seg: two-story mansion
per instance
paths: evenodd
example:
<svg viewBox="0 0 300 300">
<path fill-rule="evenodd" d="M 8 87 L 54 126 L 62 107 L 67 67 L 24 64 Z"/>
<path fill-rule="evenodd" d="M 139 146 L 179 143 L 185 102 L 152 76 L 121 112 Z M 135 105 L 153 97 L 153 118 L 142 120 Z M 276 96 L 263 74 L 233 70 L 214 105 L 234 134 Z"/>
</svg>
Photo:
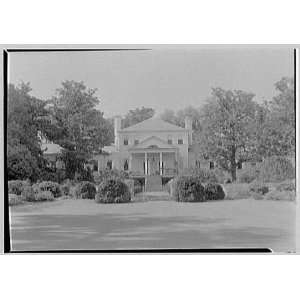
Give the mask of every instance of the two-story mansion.
<svg viewBox="0 0 300 300">
<path fill-rule="evenodd" d="M 163 179 L 169 179 L 175 176 L 178 172 L 178 170 L 197 165 L 197 153 L 193 151 L 192 140 L 192 122 L 190 118 L 185 118 L 185 128 L 171 124 L 160 119 L 153 117 L 137 124 L 126 128 L 121 128 L 121 117 L 117 115 L 114 119 L 114 130 L 115 140 L 113 145 L 104 147 L 104 153 L 95 156 L 94 159 L 98 161 L 98 170 L 114 168 L 120 170 L 128 171 L 131 177 L 143 179 L 147 189 L 147 181 L 149 186 L 150 180 L 157 183 L 152 185 L 153 188 L 156 185 L 159 188 Z"/>
</svg>

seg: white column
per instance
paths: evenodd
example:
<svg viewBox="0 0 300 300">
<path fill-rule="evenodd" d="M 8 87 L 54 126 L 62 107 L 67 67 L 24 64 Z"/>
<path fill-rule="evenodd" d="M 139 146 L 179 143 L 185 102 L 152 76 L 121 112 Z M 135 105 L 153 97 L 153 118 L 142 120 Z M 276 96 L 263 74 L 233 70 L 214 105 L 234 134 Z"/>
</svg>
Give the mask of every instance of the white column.
<svg viewBox="0 0 300 300">
<path fill-rule="evenodd" d="M 147 156 L 147 152 L 145 152 L 145 175 L 149 174 L 148 173 L 148 169 Z"/>
<path fill-rule="evenodd" d="M 163 175 L 163 171 L 162 166 L 163 166 L 162 159 L 162 152 L 160 152 L 160 160 L 159 164 L 160 168 L 160 175 Z"/>
<path fill-rule="evenodd" d="M 132 155 L 134 154 L 130 154 L 129 158 L 129 162 L 128 169 L 130 171 L 132 171 Z"/>
</svg>

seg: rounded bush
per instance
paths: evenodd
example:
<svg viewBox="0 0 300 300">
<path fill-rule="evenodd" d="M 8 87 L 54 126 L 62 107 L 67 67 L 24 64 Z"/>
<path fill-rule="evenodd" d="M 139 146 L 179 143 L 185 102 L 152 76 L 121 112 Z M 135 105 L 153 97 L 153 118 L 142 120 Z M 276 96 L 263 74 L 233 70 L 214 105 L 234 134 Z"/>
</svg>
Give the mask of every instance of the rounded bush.
<svg viewBox="0 0 300 300">
<path fill-rule="evenodd" d="M 106 169 L 102 170 L 99 170 L 97 174 L 94 175 L 94 180 L 97 185 L 98 185 L 102 182 L 108 179 L 117 179 L 122 180 L 129 179 L 129 175 L 127 172 L 120 170 L 114 169 L 108 170 L 110 169 Z"/>
<path fill-rule="evenodd" d="M 30 186 L 25 186 L 21 194 L 22 200 L 25 201 L 31 202 L 35 201 L 35 194 L 33 188 Z"/>
<path fill-rule="evenodd" d="M 94 184 L 90 182 L 86 181 L 85 181 L 78 184 L 75 189 L 75 194 L 77 198 L 86 199 L 94 199 L 95 197 L 96 192 L 96 188 Z"/>
<path fill-rule="evenodd" d="M 253 193 L 257 193 L 258 194 L 263 195 L 269 192 L 269 187 L 263 182 L 257 181 L 252 182 L 249 186 L 249 191 Z"/>
<path fill-rule="evenodd" d="M 291 181 L 289 182 L 284 182 L 278 185 L 276 188 L 277 191 L 295 191 L 296 187 L 295 186 L 295 182 Z"/>
<path fill-rule="evenodd" d="M 222 186 L 220 184 L 214 183 L 209 183 L 205 185 L 204 189 L 205 195 L 205 199 L 208 200 L 223 200 L 225 197 L 225 193 Z"/>
<path fill-rule="evenodd" d="M 52 193 L 55 198 L 58 197 L 62 196 L 61 195 L 60 185 L 58 183 L 50 181 L 44 181 L 38 184 L 33 187 L 36 193 L 48 191 Z"/>
<path fill-rule="evenodd" d="M 23 200 L 21 196 L 16 194 L 9 194 L 8 196 L 9 202 L 9 206 L 13 206 L 23 204 Z"/>
<path fill-rule="evenodd" d="M 96 197 L 96 202 L 99 203 L 126 203 L 131 201 L 131 197 L 130 192 L 128 187 L 122 180 L 118 179 L 107 179 L 100 184 L 98 190 Z"/>
<path fill-rule="evenodd" d="M 188 169 L 184 169 L 180 174 L 182 176 L 188 176 L 197 177 L 201 182 L 202 183 L 214 182 L 217 183 L 218 181 L 218 179 L 214 171 L 198 168 L 186 168 Z"/>
<path fill-rule="evenodd" d="M 274 190 L 272 191 L 266 195 L 266 199 L 268 200 L 283 201 L 295 201 L 296 199 L 296 195 L 295 191 L 282 191 Z"/>
<path fill-rule="evenodd" d="M 49 191 L 43 191 L 38 193 L 37 193 L 35 197 L 35 201 L 38 202 L 50 201 L 54 201 L 54 195 Z"/>
<path fill-rule="evenodd" d="M 30 186 L 30 182 L 29 181 L 21 180 L 10 180 L 12 181 L 8 181 L 8 190 L 9 194 L 21 195 L 22 192 L 24 187 L 26 186 Z"/>
<path fill-rule="evenodd" d="M 200 202 L 205 201 L 205 195 L 204 188 L 199 178 L 195 176 L 179 176 L 174 183 L 175 184 L 174 197 L 176 201 L 181 202 Z"/>
<path fill-rule="evenodd" d="M 275 156 L 273 157 L 267 158 L 262 164 L 260 170 L 260 174 L 259 178 L 264 181 L 267 182 L 280 182 L 288 179 L 292 179 L 295 178 L 295 169 L 291 161 L 284 157 Z"/>
</svg>

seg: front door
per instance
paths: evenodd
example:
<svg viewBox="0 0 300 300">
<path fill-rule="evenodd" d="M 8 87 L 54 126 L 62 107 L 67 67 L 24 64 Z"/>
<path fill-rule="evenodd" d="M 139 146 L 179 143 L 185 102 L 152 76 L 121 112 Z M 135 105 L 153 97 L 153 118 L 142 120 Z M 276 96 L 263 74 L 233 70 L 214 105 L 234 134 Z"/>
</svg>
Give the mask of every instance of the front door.
<svg viewBox="0 0 300 300">
<path fill-rule="evenodd" d="M 159 153 L 148 153 L 148 161 L 149 171 L 149 175 L 158 175 L 160 174 L 159 169 Z"/>
</svg>

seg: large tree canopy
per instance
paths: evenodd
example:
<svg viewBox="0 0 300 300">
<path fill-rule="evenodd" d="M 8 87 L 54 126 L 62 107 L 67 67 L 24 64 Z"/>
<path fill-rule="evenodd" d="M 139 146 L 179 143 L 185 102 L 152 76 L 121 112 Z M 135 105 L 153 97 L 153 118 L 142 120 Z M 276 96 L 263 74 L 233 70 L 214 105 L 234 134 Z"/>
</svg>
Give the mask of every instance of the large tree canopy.
<svg viewBox="0 0 300 300">
<path fill-rule="evenodd" d="M 201 143 L 204 153 L 215 159 L 222 168 L 230 172 L 232 176 L 232 181 L 236 180 L 236 171 L 238 162 L 244 161 L 250 159 L 256 152 L 256 120 L 259 111 L 259 107 L 257 103 L 253 101 L 254 94 L 238 90 L 232 91 L 219 88 L 214 88 L 212 91 L 213 98 L 203 107 L 203 119 L 202 123 L 203 129 L 201 137 Z"/>
<path fill-rule="evenodd" d="M 130 110 L 125 116 L 123 120 L 123 127 L 128 127 L 136 124 L 150 118 L 154 116 L 155 112 L 153 108 L 147 108 L 143 106 L 144 107 L 133 109 L 135 110 Z"/>
<path fill-rule="evenodd" d="M 18 86 L 11 84 L 9 85 L 8 94 L 8 108 L 7 131 L 7 139 L 8 145 L 7 149 L 8 161 L 8 175 L 9 179 L 21 179 L 28 178 L 35 180 L 39 175 L 40 169 L 44 168 L 45 164 L 41 151 L 39 133 L 43 127 L 43 117 L 48 113 L 45 109 L 45 102 L 30 95 L 31 88 L 29 84 L 22 83 Z"/>
<path fill-rule="evenodd" d="M 268 114 L 264 126 L 259 146 L 260 147 L 260 151 L 264 156 L 281 155 L 290 155 L 295 153 L 295 125 L 296 127 L 295 110 L 294 85 L 294 79 L 285 77 L 275 84 L 275 87 L 278 93 L 268 104 Z"/>
<path fill-rule="evenodd" d="M 87 88 L 83 82 L 65 81 L 57 91 L 51 102 L 53 106 L 50 109 L 52 116 L 52 121 L 45 132 L 46 137 L 62 146 L 65 150 L 63 154 L 63 158 L 66 164 L 67 176 L 72 178 L 76 171 L 82 171 L 84 162 L 95 152 L 99 151 L 103 146 L 111 143 L 113 139 L 113 129 L 110 122 L 103 118 L 103 113 L 96 109 L 96 105 L 101 101 L 95 96 L 96 90 Z"/>
</svg>

